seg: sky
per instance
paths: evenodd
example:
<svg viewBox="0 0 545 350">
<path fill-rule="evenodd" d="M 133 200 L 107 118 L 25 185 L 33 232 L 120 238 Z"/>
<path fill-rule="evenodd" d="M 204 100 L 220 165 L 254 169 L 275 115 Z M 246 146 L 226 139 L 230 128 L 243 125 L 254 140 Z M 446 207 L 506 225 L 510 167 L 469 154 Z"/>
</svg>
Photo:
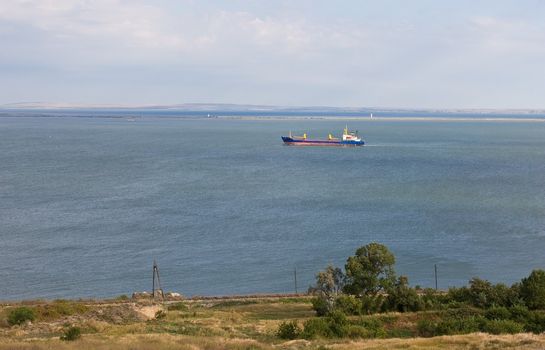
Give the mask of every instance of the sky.
<svg viewBox="0 0 545 350">
<path fill-rule="evenodd" d="M 390 108 L 545 108 L 545 0 L 313 0 L 216 0 L 0 0 L 0 104 L 23 102 L 141 105 L 191 103 L 226 103 L 295 106 L 383 107 Z"/>
</svg>

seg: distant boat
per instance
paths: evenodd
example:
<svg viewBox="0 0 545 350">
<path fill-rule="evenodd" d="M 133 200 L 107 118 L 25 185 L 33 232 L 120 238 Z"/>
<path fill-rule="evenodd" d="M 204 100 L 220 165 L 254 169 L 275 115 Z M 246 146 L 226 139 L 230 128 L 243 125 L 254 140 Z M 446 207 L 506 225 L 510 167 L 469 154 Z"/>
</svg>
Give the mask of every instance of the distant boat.
<svg viewBox="0 0 545 350">
<path fill-rule="evenodd" d="M 347 126 L 343 132 L 342 138 L 337 138 L 329 134 L 327 139 L 308 139 L 306 132 L 301 136 L 292 136 L 291 132 L 290 130 L 289 136 L 282 136 L 282 139 L 285 145 L 294 146 L 346 146 L 344 147 L 353 146 L 364 146 L 364 141 L 358 136 L 358 132 L 350 132 Z"/>
</svg>

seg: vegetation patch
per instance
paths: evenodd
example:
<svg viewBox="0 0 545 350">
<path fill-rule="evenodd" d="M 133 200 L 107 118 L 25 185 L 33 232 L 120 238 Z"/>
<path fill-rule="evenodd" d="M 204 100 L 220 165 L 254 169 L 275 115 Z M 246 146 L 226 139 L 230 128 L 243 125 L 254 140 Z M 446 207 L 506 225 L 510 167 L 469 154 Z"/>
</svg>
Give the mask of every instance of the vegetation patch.
<svg viewBox="0 0 545 350">
<path fill-rule="evenodd" d="M 8 325 L 20 325 L 28 321 L 34 321 L 36 317 L 34 310 L 26 306 L 22 306 L 9 311 L 7 318 Z"/>
<path fill-rule="evenodd" d="M 65 330 L 63 334 L 60 338 L 61 340 L 66 341 L 73 341 L 78 339 L 81 338 L 81 329 L 78 327 L 69 327 L 69 328 Z"/>
</svg>

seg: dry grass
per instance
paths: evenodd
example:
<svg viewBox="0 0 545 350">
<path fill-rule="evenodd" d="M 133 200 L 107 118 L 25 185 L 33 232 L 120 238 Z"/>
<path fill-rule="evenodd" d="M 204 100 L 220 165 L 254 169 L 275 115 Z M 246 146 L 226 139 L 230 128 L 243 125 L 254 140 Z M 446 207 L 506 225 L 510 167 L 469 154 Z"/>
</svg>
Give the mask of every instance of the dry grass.
<svg viewBox="0 0 545 350">
<path fill-rule="evenodd" d="M 274 335 L 281 321 L 296 320 L 301 324 L 308 318 L 315 317 L 307 298 L 291 298 L 286 300 L 270 299 L 259 299 L 232 301 L 218 300 L 186 301 L 166 312 L 166 316 L 160 319 L 150 320 L 135 317 L 134 313 L 150 305 L 123 302 L 70 304 L 69 312 L 56 306 L 57 312 L 49 312 L 34 323 L 21 326 L 9 327 L 1 322 L 7 311 L 17 305 L 0 306 L 0 350 L 15 349 L 26 350 L 67 349 L 112 349 L 131 350 L 206 349 L 261 350 L 336 349 L 340 350 L 351 349 L 520 349 L 545 349 L 545 335 L 520 334 L 495 336 L 479 333 L 465 335 L 428 338 L 355 340 L 331 340 L 319 339 L 311 341 L 302 340 L 282 341 Z M 391 314 L 379 316 L 387 323 L 396 327 L 409 327 L 419 315 L 416 314 Z M 81 327 L 83 335 L 81 339 L 73 342 L 62 342 L 58 337 L 69 324 Z"/>
<path fill-rule="evenodd" d="M 506 335 L 492 335 L 481 333 L 474 333 L 474 334 L 450 336 L 444 336 L 432 338 L 392 339 L 371 340 L 331 345 L 330 348 L 337 350 L 359 349 L 363 348 L 371 350 L 402 349 L 428 350 L 435 349 L 469 349 L 473 350 L 486 349 L 545 349 L 545 335 L 526 334 Z"/>
</svg>

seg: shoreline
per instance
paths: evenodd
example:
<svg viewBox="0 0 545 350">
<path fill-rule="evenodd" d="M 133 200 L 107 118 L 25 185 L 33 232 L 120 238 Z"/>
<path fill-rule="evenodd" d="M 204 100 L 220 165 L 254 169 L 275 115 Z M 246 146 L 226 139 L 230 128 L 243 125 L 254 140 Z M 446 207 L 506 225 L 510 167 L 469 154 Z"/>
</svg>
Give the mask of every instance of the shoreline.
<svg viewBox="0 0 545 350">
<path fill-rule="evenodd" d="M 177 116 L 155 115 L 59 115 L 29 114 L 24 115 L 10 114 L 5 114 L 0 111 L 0 119 L 34 118 L 36 119 L 63 118 L 105 119 L 125 120 L 129 122 L 133 122 L 155 120 L 166 120 L 193 121 L 197 120 L 206 121 L 216 121 L 220 120 L 227 121 L 338 121 L 385 122 L 497 122 L 520 123 L 541 123 L 545 122 L 545 118 L 517 117 L 475 117 L 443 116 L 409 116 L 405 117 L 399 116 L 376 116 L 372 117 L 366 116 L 263 116 L 222 116 L 220 115 L 212 117 L 200 116 Z"/>
<path fill-rule="evenodd" d="M 285 117 L 279 116 L 266 117 L 238 116 L 219 116 L 215 118 L 201 118 L 204 119 L 237 120 L 260 121 L 299 121 L 303 120 L 334 121 L 403 121 L 433 121 L 443 122 L 456 121 L 473 121 L 477 122 L 481 121 L 492 122 L 545 122 L 545 118 L 529 118 L 497 117 L 426 117 L 372 117 L 346 117 L 342 116 L 324 117 L 302 116 Z M 202 119 L 200 118 L 192 118 L 195 119 Z"/>
</svg>

